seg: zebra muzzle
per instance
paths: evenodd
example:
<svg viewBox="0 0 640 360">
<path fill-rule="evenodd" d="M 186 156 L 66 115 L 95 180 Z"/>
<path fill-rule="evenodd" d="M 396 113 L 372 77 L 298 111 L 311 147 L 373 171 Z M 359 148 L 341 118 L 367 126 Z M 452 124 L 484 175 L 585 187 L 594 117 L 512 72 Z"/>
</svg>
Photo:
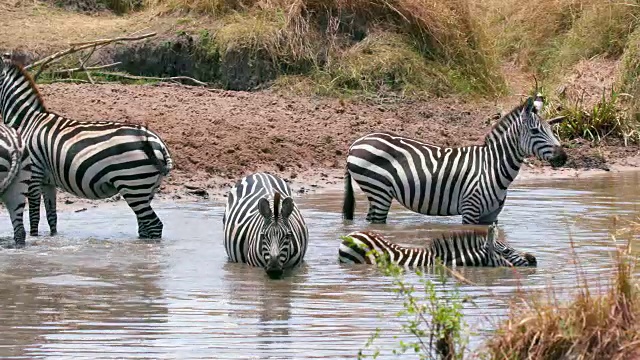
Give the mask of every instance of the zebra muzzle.
<svg viewBox="0 0 640 360">
<path fill-rule="evenodd" d="M 265 268 L 265 270 L 270 278 L 279 278 L 281 277 L 283 273 L 283 269 L 281 265 L 280 265 L 278 261 L 278 257 L 272 257 L 267 264 Z"/>
<path fill-rule="evenodd" d="M 553 156 L 549 159 L 549 163 L 554 167 L 559 167 L 563 166 L 566 162 L 568 157 L 564 149 L 560 146 L 555 146 Z"/>
</svg>

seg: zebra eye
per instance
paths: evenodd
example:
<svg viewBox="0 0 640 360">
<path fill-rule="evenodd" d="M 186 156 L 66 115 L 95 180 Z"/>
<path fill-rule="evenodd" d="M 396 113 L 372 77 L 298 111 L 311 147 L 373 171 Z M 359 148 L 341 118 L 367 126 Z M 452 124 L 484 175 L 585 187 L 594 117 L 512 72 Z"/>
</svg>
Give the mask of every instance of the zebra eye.
<svg viewBox="0 0 640 360">
<path fill-rule="evenodd" d="M 530 131 L 532 134 L 536 135 L 541 133 L 541 131 L 537 128 L 531 128 Z"/>
</svg>

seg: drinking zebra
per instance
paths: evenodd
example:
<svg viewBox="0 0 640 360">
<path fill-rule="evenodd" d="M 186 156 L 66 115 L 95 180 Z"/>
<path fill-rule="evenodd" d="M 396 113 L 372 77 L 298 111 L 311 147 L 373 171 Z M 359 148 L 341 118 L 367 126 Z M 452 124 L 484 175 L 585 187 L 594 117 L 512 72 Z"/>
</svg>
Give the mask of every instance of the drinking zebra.
<svg viewBox="0 0 640 360">
<path fill-rule="evenodd" d="M 529 98 L 500 119 L 484 139 L 484 144 L 461 147 L 440 147 L 414 139 L 386 132 L 371 133 L 355 141 L 350 147 L 347 158 L 343 210 L 343 219 L 353 220 L 355 201 L 351 177 L 355 180 L 368 198 L 369 208 L 366 220 L 372 223 L 385 223 L 391 203 L 394 198 L 405 207 L 417 213 L 436 216 L 462 215 L 462 224 L 490 224 L 496 221 L 503 208 L 506 199 L 508 186 L 514 181 L 526 156 L 534 155 L 542 160 L 548 161 L 555 167 L 562 166 L 568 157 L 553 133 L 550 125 L 561 122 L 565 117 L 558 117 L 545 122 L 539 115 L 544 100 L 539 94 L 535 99 Z"/>
<path fill-rule="evenodd" d="M 438 258 L 445 266 L 479 266 L 490 267 L 537 266 L 537 260 L 533 254 L 518 252 L 513 248 L 497 239 L 497 225 L 494 223 L 485 230 L 465 230 L 448 232 L 429 240 L 427 247 L 405 247 L 388 241 L 380 234 L 368 231 L 354 232 L 347 235 L 342 242 L 339 249 L 339 262 L 344 263 L 369 264 L 377 264 L 380 256 L 388 256 L 388 261 L 404 267 L 416 267 L 433 266 Z"/>
<path fill-rule="evenodd" d="M 30 234 L 37 237 L 40 214 L 40 197 L 44 199 L 47 220 L 52 235 L 57 233 L 56 194 L 58 188 L 85 199 L 104 199 L 120 193 L 137 217 L 139 237 L 144 238 L 161 238 L 163 225 L 151 207 L 150 203 L 163 178 L 172 170 L 173 162 L 166 146 L 157 134 L 140 125 L 101 121 L 76 121 L 48 111 L 32 79 L 21 67 L 5 57 L 0 74 L 0 112 L 6 124 L 20 131 L 30 155 L 32 163 L 32 177 L 28 192 L 30 223 Z"/>
<path fill-rule="evenodd" d="M 16 130 L 0 123 L 0 196 L 9 214 L 11 220 L 14 233 L 14 240 L 16 247 L 24 247 L 26 234 L 24 229 L 23 216 L 28 188 L 28 183 L 31 176 L 31 163 L 29 155 L 22 138 Z"/>
<path fill-rule="evenodd" d="M 285 269 L 293 268 L 302 263 L 307 249 L 308 237 L 308 229 L 302 216 L 291 196 L 291 191 L 287 183 L 278 177 L 267 173 L 256 173 L 240 179 L 228 193 L 228 198 L 223 217 L 224 241 L 225 248 L 230 261 L 246 263 L 250 265 L 263 268 L 270 277 L 280 277 Z"/>
</svg>

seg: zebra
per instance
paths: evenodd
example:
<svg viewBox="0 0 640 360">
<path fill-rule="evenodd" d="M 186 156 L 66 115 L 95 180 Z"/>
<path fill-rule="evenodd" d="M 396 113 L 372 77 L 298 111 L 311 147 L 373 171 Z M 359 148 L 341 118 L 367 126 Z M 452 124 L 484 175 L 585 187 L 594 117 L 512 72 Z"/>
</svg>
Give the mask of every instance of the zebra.
<svg viewBox="0 0 640 360">
<path fill-rule="evenodd" d="M 406 247 L 390 242 L 377 232 L 367 231 L 354 231 L 344 237 L 339 249 L 339 263 L 377 264 L 380 256 L 388 256 L 388 260 L 396 265 L 408 267 L 427 267 L 435 265 L 437 259 L 447 266 L 520 267 L 537 267 L 537 261 L 535 256 L 525 252 L 521 253 L 497 239 L 497 224 L 493 223 L 485 230 L 479 229 L 446 232 L 437 237 L 430 239 L 426 247 Z"/>
<path fill-rule="evenodd" d="M 31 174 L 31 160 L 22 138 L 16 130 L 4 124 L 0 124 L 0 196 L 9 214 L 11 220 L 14 233 L 14 241 L 16 247 L 23 247 L 25 244 L 26 233 L 24 228 L 23 215 L 27 196 L 29 181 Z"/>
<path fill-rule="evenodd" d="M 531 97 L 498 120 L 484 140 L 484 144 L 460 147 L 440 147 L 407 137 L 388 132 L 374 132 L 357 139 L 349 148 L 346 167 L 344 200 L 342 212 L 344 220 L 353 220 L 355 200 L 351 178 L 355 180 L 368 198 L 369 208 L 366 220 L 372 223 L 386 223 L 391 203 L 394 198 L 405 207 L 414 212 L 434 216 L 462 215 L 462 223 L 488 225 L 496 221 L 505 203 L 508 186 L 514 181 L 526 156 L 536 155 L 540 160 L 549 161 L 554 168 L 564 165 L 568 157 L 553 133 L 550 125 L 560 123 L 566 117 L 560 116 L 545 122 L 539 115 L 544 99 L 539 93 L 535 99 Z"/>
<path fill-rule="evenodd" d="M 57 234 L 56 193 L 58 189 L 85 199 L 105 199 L 120 193 L 136 216 L 139 238 L 161 238 L 163 225 L 150 204 L 162 180 L 173 169 L 173 161 L 167 147 L 158 135 L 145 126 L 111 121 L 79 121 L 70 119 L 47 110 L 31 76 L 18 64 L 4 56 L 0 77 L 0 112 L 5 124 L 20 131 L 31 157 L 32 174 L 28 189 L 30 236 L 37 236 L 40 217 L 40 201 L 43 197 L 51 236 Z"/>
<path fill-rule="evenodd" d="M 244 177 L 238 181 L 228 193 L 228 198 L 223 216 L 224 245 L 230 261 L 244 263 L 257 267 L 262 267 L 270 278 L 281 277 L 285 269 L 290 269 L 302 264 L 307 249 L 308 239 L 308 228 L 302 215 L 293 200 L 290 188 L 286 182 L 277 176 L 267 173 L 259 172 Z"/>
</svg>

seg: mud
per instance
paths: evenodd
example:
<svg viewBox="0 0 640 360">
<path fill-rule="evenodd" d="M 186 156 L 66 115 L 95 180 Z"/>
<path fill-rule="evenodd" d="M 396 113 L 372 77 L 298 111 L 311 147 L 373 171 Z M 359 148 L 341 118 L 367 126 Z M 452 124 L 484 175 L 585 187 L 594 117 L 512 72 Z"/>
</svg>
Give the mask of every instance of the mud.
<svg viewBox="0 0 640 360">
<path fill-rule="evenodd" d="M 295 192 L 301 193 L 342 186 L 343 169 L 349 145 L 359 137 L 373 131 L 391 131 L 445 146 L 467 145 L 480 143 L 494 121 L 492 117 L 501 111 L 508 111 L 520 101 L 519 97 L 507 98 L 494 104 L 464 102 L 456 98 L 396 102 L 352 101 L 278 94 L 270 91 L 250 92 L 217 90 L 173 84 L 141 85 L 114 85 L 53 84 L 40 86 L 45 102 L 50 110 L 78 120 L 112 120 L 146 124 L 159 133 L 167 143 L 177 166 L 164 183 L 158 196 L 175 199 L 220 198 L 239 177 L 258 171 L 270 171 L 290 180 Z M 595 147 L 586 142 L 565 143 L 570 159 L 564 168 L 555 170 L 540 161 L 531 161 L 535 168 L 523 167 L 518 179 L 555 176 L 574 177 L 582 174 L 638 167 L 640 152 L 637 146 L 625 146 L 615 143 Z"/>
</svg>

